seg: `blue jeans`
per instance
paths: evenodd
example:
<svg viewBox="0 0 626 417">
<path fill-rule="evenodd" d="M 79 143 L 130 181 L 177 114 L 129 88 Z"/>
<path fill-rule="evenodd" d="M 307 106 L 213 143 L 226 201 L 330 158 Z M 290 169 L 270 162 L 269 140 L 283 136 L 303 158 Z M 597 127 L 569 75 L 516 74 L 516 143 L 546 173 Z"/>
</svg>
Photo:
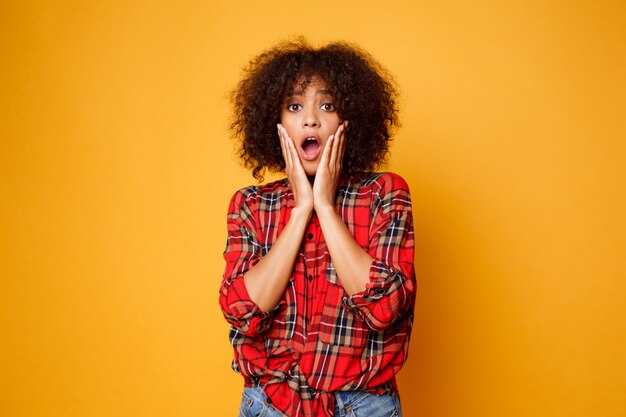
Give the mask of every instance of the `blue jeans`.
<svg viewBox="0 0 626 417">
<path fill-rule="evenodd" d="M 361 391 L 336 392 L 335 413 L 334 417 L 401 417 L 401 410 L 399 397 L 387 395 L 377 395 Z M 244 388 L 243 396 L 238 417 L 282 417 L 282 415 L 266 402 L 266 398 L 261 386 Z"/>
</svg>

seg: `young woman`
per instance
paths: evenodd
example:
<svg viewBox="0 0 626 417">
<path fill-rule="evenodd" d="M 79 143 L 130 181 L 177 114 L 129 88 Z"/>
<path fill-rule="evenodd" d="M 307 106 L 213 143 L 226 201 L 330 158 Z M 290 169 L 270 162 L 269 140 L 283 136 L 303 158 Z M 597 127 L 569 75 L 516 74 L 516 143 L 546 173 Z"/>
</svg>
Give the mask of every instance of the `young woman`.
<svg viewBox="0 0 626 417">
<path fill-rule="evenodd" d="M 395 376 L 407 358 L 416 288 L 413 264 L 414 242 L 410 193 L 406 182 L 397 174 L 374 171 L 386 158 L 392 128 L 398 124 L 394 84 L 388 73 L 363 50 L 345 43 L 332 43 L 317 49 L 300 40 L 277 45 L 252 60 L 233 95 L 234 113 L 233 134 L 241 142 L 240 155 L 246 166 L 253 169 L 253 174 L 261 183 L 265 170 L 284 172 L 287 178 L 267 184 L 247 187 L 234 193 L 228 212 L 228 238 L 224 254 L 226 266 L 220 291 L 220 304 L 227 321 L 232 325 L 230 335 L 235 354 L 233 369 L 244 377 L 245 386 L 239 416 L 401 416 Z"/>
</svg>

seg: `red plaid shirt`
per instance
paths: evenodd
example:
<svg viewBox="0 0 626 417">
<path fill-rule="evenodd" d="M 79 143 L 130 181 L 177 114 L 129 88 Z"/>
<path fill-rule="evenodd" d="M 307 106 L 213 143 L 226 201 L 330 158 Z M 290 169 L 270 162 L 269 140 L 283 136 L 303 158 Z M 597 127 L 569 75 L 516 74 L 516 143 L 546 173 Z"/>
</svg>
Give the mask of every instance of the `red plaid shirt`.
<svg viewBox="0 0 626 417">
<path fill-rule="evenodd" d="M 224 254 L 226 266 L 220 293 L 220 304 L 226 319 L 231 325 L 230 337 L 235 353 L 232 368 L 244 376 L 246 386 L 262 385 L 269 402 L 286 416 L 334 416 L 334 391 L 361 390 L 377 393 L 397 393 L 395 375 L 406 360 L 412 324 L 416 285 L 413 265 L 414 249 L 411 202 L 407 184 L 400 176 L 390 173 L 376 173 L 366 176 L 341 179 L 336 196 L 336 209 L 359 245 L 373 257 L 367 288 L 362 292 L 347 296 L 339 280 L 323 236 L 318 217 L 313 213 L 307 227 L 292 275 L 280 302 L 271 312 L 264 312 L 250 299 L 242 278 L 245 272 L 257 263 L 268 252 L 288 221 L 295 200 L 286 179 L 259 186 L 252 186 L 239 190 L 231 199 L 228 215 L 228 238 Z"/>
</svg>

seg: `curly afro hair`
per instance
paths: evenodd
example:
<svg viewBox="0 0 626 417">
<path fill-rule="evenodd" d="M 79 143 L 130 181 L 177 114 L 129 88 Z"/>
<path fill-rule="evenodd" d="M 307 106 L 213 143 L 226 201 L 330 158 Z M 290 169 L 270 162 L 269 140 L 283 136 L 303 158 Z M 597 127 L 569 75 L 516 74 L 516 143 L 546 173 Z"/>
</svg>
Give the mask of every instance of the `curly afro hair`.
<svg viewBox="0 0 626 417">
<path fill-rule="evenodd" d="M 342 167 L 343 173 L 348 176 L 373 171 L 384 163 L 389 153 L 389 143 L 393 128 L 399 126 L 396 83 L 385 68 L 359 47 L 343 42 L 335 42 L 319 48 L 313 48 L 302 37 L 292 41 L 283 42 L 253 58 L 244 70 L 244 77 L 230 96 L 234 107 L 231 131 L 233 136 L 239 143 L 239 155 L 245 167 L 253 169 L 253 176 L 261 183 L 266 169 L 272 172 L 282 172 L 285 166 L 275 125 L 280 122 L 281 107 L 286 98 L 297 88 L 305 88 L 313 77 L 318 77 L 328 85 L 341 120 L 349 120 L 350 124 L 346 134 L 349 141 L 345 151 Z"/>
</svg>

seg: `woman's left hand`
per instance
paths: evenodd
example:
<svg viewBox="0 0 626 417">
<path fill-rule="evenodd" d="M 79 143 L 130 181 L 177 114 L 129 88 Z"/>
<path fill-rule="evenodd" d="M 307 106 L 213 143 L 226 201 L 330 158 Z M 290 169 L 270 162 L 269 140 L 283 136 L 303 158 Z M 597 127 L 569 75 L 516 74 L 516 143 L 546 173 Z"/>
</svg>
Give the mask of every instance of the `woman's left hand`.
<svg viewBox="0 0 626 417">
<path fill-rule="evenodd" d="M 336 189 L 341 175 L 343 157 L 345 150 L 345 129 L 348 124 L 347 120 L 340 125 L 335 133 L 329 137 L 325 145 L 321 159 L 316 174 L 313 186 L 313 195 L 314 209 L 319 213 L 323 208 L 332 207 L 334 210 Z"/>
</svg>

